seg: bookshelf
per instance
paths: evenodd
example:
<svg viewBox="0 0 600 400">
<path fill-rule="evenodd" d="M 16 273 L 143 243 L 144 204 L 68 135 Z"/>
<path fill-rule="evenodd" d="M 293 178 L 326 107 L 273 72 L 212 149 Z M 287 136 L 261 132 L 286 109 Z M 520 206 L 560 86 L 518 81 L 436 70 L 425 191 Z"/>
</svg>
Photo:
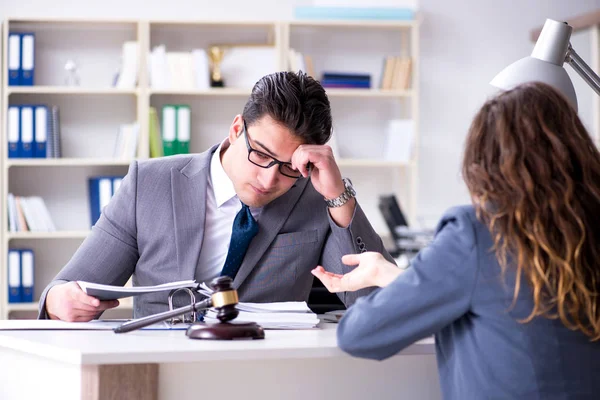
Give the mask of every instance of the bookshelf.
<svg viewBox="0 0 600 400">
<path fill-rule="evenodd" d="M 124 89 L 112 88 L 113 75 L 118 71 L 123 41 L 137 41 L 139 45 L 138 65 L 147 66 L 154 46 L 165 45 L 167 51 L 186 52 L 216 44 L 236 46 L 269 46 L 275 51 L 275 70 L 288 70 L 289 51 L 292 47 L 313 56 L 318 77 L 323 70 L 352 66 L 373 75 L 373 89 L 327 89 L 334 115 L 334 124 L 340 155 L 338 162 L 344 175 L 351 178 L 358 192 L 360 202 L 379 233 L 388 235 L 377 207 L 377 194 L 397 193 L 410 221 L 415 220 L 418 125 L 418 37 L 419 21 L 193 21 L 75 20 L 8 19 L 3 24 L 3 57 L 2 90 L 0 100 L 2 122 L 7 120 L 8 106 L 15 104 L 45 104 L 58 106 L 60 110 L 63 159 L 28 159 L 8 158 L 7 123 L 2 123 L 0 204 L 5 211 L 8 194 L 43 197 L 57 228 L 57 232 L 8 232 L 6 212 L 0 213 L 0 256 L 5 261 L 10 248 L 32 248 L 36 258 L 34 300 L 38 300 L 43 289 L 69 259 L 91 230 L 87 178 L 101 175 L 125 175 L 130 161 L 111 158 L 118 125 L 137 122 L 140 127 L 136 159 L 149 158 L 149 107 L 159 109 L 166 104 L 186 104 L 190 106 L 192 131 L 190 153 L 202 152 L 223 139 L 234 116 L 242 111 L 252 85 L 231 85 L 224 88 L 194 89 L 152 88 L 148 68 L 139 68 L 136 87 Z M 32 32 L 36 34 L 35 86 L 8 86 L 7 47 L 8 32 Z M 385 121 L 393 118 L 408 118 L 414 121 L 414 151 L 409 162 L 383 159 Z M 410 86 L 402 90 L 381 90 L 379 84 L 383 58 L 387 55 L 398 55 L 406 51 L 406 36 L 413 65 Z M 0 269 L 0 319 L 35 316 L 37 303 L 7 303 L 7 265 L 3 262 Z M 79 65 L 80 86 L 64 86 L 64 63 L 71 58 Z M 125 302 L 123 313 L 131 312 L 131 302 Z M 327 41 L 315 40 L 321 35 L 327 35 Z M 369 152 L 366 156 L 358 153 L 357 148 Z"/>
</svg>

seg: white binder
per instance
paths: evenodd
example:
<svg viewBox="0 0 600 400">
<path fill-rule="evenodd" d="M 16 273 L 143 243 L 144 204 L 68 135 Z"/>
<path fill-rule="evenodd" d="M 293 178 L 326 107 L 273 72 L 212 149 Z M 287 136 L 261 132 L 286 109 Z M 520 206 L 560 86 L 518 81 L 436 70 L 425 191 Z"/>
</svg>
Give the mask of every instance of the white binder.
<svg viewBox="0 0 600 400">
<path fill-rule="evenodd" d="M 9 157 L 12 158 L 19 157 L 19 148 L 20 114 L 20 110 L 19 106 L 9 106 L 7 120 L 8 118 L 8 133 Z"/>
<path fill-rule="evenodd" d="M 21 150 L 22 150 L 21 157 L 33 157 L 33 149 L 34 129 L 34 125 L 33 106 L 21 106 L 21 143 L 22 145 Z"/>
<path fill-rule="evenodd" d="M 21 65 L 21 39 L 19 33 L 10 33 L 8 40 L 8 69 L 9 77 L 8 75 L 9 85 L 20 85 Z"/>
<path fill-rule="evenodd" d="M 21 258 L 19 250 L 9 250 L 8 259 L 8 279 L 9 299 L 9 303 L 14 303 L 21 302 L 21 275 L 20 271 L 21 267 Z"/>
</svg>

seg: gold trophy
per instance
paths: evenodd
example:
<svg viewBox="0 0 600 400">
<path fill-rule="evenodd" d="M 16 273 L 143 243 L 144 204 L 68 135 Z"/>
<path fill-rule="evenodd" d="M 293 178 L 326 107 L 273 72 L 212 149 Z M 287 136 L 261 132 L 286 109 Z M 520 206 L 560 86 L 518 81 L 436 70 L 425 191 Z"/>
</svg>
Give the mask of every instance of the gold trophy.
<svg viewBox="0 0 600 400">
<path fill-rule="evenodd" d="M 224 87 L 224 82 L 222 78 L 220 68 L 220 64 L 224 56 L 225 50 L 224 48 L 217 46 L 211 46 L 208 53 L 211 65 L 211 78 L 210 83 L 211 87 Z"/>
</svg>

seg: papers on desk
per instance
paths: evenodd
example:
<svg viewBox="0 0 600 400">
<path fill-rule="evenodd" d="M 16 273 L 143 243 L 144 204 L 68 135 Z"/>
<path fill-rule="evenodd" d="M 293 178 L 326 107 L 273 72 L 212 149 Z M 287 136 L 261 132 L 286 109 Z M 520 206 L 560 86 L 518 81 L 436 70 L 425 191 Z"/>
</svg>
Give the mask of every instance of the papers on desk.
<svg viewBox="0 0 600 400">
<path fill-rule="evenodd" d="M 116 286 L 93 283 L 82 281 L 77 281 L 82 290 L 89 295 L 97 298 L 100 300 L 111 300 L 139 295 L 148 293 L 164 291 L 169 291 L 173 289 L 184 288 L 194 288 L 198 285 L 195 280 L 187 280 L 181 281 L 167 283 L 154 286 L 146 286 L 128 287 Z"/>
<path fill-rule="evenodd" d="M 240 302 L 236 307 L 239 311 L 239 316 L 233 321 L 238 322 L 254 322 L 266 329 L 308 329 L 315 328 L 319 322 L 317 315 L 310 310 L 305 302 L 258 303 L 246 303 Z M 210 309 L 205 316 L 205 321 L 209 323 L 217 323 L 217 313 L 214 309 Z"/>
<path fill-rule="evenodd" d="M 68 322 L 56 320 L 0 320 L 0 331 L 5 330 L 112 330 L 128 320 L 94 320 L 87 322 Z M 173 325 L 165 321 L 151 325 L 141 329 L 146 330 L 185 330 L 191 325 L 182 323 Z"/>
<path fill-rule="evenodd" d="M 239 302 L 236 306 L 239 312 L 238 317 L 233 321 L 240 322 L 254 322 L 260 325 L 265 329 L 308 329 L 315 328 L 319 322 L 318 316 L 310 310 L 306 302 L 287 302 L 259 303 Z M 210 323 L 217 323 L 217 312 L 213 309 L 209 309 L 204 318 L 205 322 Z M 202 294 L 208 297 L 212 294 L 212 289 L 208 287 L 205 283 L 200 283 L 198 291 Z"/>
</svg>

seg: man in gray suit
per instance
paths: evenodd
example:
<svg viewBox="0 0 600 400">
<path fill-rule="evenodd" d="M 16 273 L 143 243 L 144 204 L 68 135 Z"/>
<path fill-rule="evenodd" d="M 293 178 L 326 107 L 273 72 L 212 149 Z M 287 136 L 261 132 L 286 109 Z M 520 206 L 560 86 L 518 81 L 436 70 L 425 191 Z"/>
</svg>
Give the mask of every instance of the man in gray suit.
<svg viewBox="0 0 600 400">
<path fill-rule="evenodd" d="M 123 286 L 132 275 L 134 286 L 154 285 L 172 281 L 192 279 L 208 281 L 220 275 L 232 276 L 242 302 L 307 301 L 313 280 L 310 270 L 320 264 L 333 273 L 344 274 L 351 270 L 340 261 L 344 254 L 369 251 L 381 252 L 392 261 L 355 199 L 351 182 L 343 179 L 327 142 L 333 129 L 330 105 L 322 85 L 304 73 L 278 72 L 264 77 L 256 84 L 242 114 L 235 116 L 225 140 L 204 153 L 133 162 L 119 190 L 105 208 L 90 235 L 41 295 L 39 317 L 75 321 L 89 321 L 105 310 L 119 305 L 117 301 L 101 301 L 85 294 L 75 281 L 79 280 Z M 167 310 L 166 293 L 155 293 L 134 298 L 134 318 Z M 341 300 L 348 306 L 366 292 L 340 293 Z"/>
</svg>

